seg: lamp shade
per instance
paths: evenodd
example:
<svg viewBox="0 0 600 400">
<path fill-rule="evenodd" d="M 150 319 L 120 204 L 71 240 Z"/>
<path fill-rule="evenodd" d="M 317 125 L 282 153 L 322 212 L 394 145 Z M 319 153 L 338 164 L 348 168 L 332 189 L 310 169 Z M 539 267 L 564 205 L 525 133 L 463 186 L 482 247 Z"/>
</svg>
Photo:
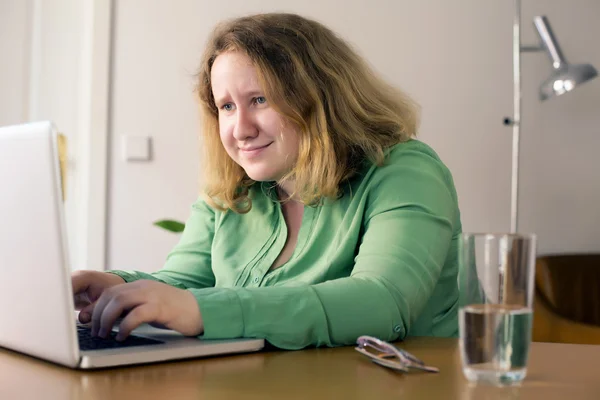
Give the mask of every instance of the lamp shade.
<svg viewBox="0 0 600 400">
<path fill-rule="evenodd" d="M 585 64 L 571 65 L 567 64 L 553 71 L 552 75 L 541 84 L 539 94 L 541 100 L 545 100 L 553 96 L 563 94 L 573 90 L 576 86 L 585 82 L 597 76 L 598 74 L 595 68 L 589 64 Z"/>
<path fill-rule="evenodd" d="M 550 26 L 549 22 L 545 16 L 536 16 L 534 19 L 534 25 L 540 37 L 542 43 L 542 47 L 547 53 L 553 65 L 553 71 L 550 77 L 541 83 L 539 95 L 541 100 L 545 100 L 556 95 L 560 95 L 568 92 L 572 90 L 577 86 L 597 76 L 598 74 L 595 68 L 589 64 L 581 64 L 573 65 L 569 64 L 563 54 Z"/>
</svg>

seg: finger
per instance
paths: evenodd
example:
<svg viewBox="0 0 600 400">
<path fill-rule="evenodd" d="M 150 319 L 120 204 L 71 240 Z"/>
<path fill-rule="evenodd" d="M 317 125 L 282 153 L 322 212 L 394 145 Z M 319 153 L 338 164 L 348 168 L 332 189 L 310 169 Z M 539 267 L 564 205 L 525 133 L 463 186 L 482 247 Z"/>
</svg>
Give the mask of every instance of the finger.
<svg viewBox="0 0 600 400">
<path fill-rule="evenodd" d="M 139 291 L 129 291 L 125 293 L 120 293 L 114 297 L 106 306 L 102 313 L 100 326 L 98 335 L 101 337 L 106 338 L 113 327 L 117 319 L 122 315 L 124 311 L 129 310 L 144 303 L 142 293 Z"/>
<path fill-rule="evenodd" d="M 133 330 L 142 324 L 150 322 L 155 319 L 155 309 L 152 305 L 148 303 L 144 303 L 136 307 L 132 310 L 129 313 L 123 320 L 119 326 L 119 331 L 115 339 L 121 341 L 127 338 Z"/>
<path fill-rule="evenodd" d="M 118 295 L 129 290 L 129 285 L 120 285 L 108 289 L 103 292 L 98 299 L 95 304 L 92 311 L 91 318 L 92 327 L 91 330 L 91 336 L 97 336 L 99 331 L 101 327 L 101 321 L 104 310 L 113 297 Z"/>
<path fill-rule="evenodd" d="M 92 314 L 96 303 L 94 302 L 82 308 L 79 314 L 79 320 L 80 322 L 85 324 L 89 323 L 92 319 Z"/>
<path fill-rule="evenodd" d="M 118 290 L 110 291 L 110 300 L 103 305 L 103 308 L 100 313 L 97 312 L 98 304 L 94 308 L 93 316 L 97 314 L 99 315 L 99 324 L 97 334 L 105 339 L 115 324 L 117 319 L 123 315 L 125 311 L 130 310 L 139 305 L 147 302 L 149 293 L 144 289 L 134 285 L 130 285 L 129 287 Z"/>
</svg>

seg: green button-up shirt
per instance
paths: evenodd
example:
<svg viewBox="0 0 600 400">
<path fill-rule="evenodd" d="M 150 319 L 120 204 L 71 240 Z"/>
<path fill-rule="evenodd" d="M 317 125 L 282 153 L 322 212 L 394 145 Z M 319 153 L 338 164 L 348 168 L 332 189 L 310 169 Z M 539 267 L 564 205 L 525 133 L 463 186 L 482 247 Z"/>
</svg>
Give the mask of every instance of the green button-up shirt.
<svg viewBox="0 0 600 400">
<path fill-rule="evenodd" d="M 151 274 L 132 271 L 112 271 L 127 280 L 152 279 L 191 291 L 197 299 L 205 327 L 202 339 L 250 337 L 264 338 L 279 348 L 296 349 L 311 345 L 341 345 L 354 343 L 359 335 L 370 335 L 391 341 L 410 336 L 455 336 L 458 330 L 457 317 L 458 300 L 457 271 L 458 242 L 461 226 L 457 197 L 451 174 L 432 149 L 417 139 L 391 147 L 384 167 L 368 166 L 360 174 L 344 185 L 342 198 L 314 207 L 306 206 L 295 250 L 289 261 L 275 270 L 269 270 L 286 243 L 287 230 L 280 204 L 270 192 L 268 183 L 257 183 L 251 188 L 252 210 L 246 214 L 216 211 L 200 199 L 194 204 L 180 241 L 169 255 L 163 269 Z"/>
</svg>

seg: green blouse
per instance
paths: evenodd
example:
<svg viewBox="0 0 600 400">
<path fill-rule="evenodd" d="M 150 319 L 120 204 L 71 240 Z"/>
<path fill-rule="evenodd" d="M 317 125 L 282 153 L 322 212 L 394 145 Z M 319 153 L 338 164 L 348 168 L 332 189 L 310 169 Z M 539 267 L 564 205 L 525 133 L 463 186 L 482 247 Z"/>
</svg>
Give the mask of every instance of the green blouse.
<svg viewBox="0 0 600 400">
<path fill-rule="evenodd" d="M 305 206 L 296 247 L 289 261 L 275 270 L 269 269 L 283 248 L 287 237 L 287 229 L 279 202 L 275 200 L 267 183 L 257 183 L 251 189 L 252 209 L 245 215 L 215 210 L 200 199 L 194 204 L 180 241 L 168 256 L 163 269 L 151 274 L 133 271 L 110 271 L 129 281 L 140 279 L 152 279 L 191 291 L 197 298 L 205 328 L 202 338 L 213 339 L 248 337 L 263 338 L 279 348 L 298 349 L 310 345 L 352 345 L 360 335 L 371 335 L 390 341 L 412 336 L 456 336 L 458 331 L 457 315 L 458 303 L 458 243 L 461 226 L 457 197 L 451 174 L 432 149 L 416 139 L 391 147 L 384 166 L 370 166 L 344 186 L 341 198 L 315 207 Z"/>
</svg>

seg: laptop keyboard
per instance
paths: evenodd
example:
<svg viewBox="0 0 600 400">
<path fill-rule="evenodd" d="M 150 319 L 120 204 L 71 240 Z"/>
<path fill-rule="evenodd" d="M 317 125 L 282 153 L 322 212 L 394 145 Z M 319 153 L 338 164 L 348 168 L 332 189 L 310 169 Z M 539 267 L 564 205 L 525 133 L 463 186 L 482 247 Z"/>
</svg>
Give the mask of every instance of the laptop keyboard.
<svg viewBox="0 0 600 400">
<path fill-rule="evenodd" d="M 117 333 L 111 330 L 109 337 L 105 338 L 95 337 L 91 337 L 91 328 L 82 326 L 77 326 L 79 346 L 81 350 L 97 350 L 141 346 L 163 344 L 164 342 L 162 341 L 146 338 L 134 335 L 130 335 L 123 341 L 117 341 L 115 338 Z"/>
</svg>

